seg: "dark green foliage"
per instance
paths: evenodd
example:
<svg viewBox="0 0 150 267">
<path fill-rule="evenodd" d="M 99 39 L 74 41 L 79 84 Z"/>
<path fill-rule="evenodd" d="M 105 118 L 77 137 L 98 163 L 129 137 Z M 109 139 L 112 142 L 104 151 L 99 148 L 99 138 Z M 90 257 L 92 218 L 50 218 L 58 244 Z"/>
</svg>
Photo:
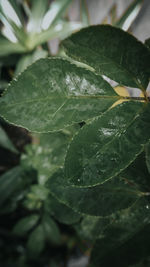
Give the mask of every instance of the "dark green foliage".
<svg viewBox="0 0 150 267">
<path fill-rule="evenodd" d="M 150 259 L 149 249 L 150 219 L 149 213 L 150 207 L 150 130 L 150 102 L 146 91 L 150 73 L 150 53 L 148 48 L 134 37 L 118 28 L 106 25 L 88 27 L 74 34 L 63 42 L 63 46 L 67 54 L 74 59 L 86 64 L 80 64 L 71 59 L 54 58 L 42 59 L 31 65 L 16 79 L 11 82 L 0 101 L 0 115 L 9 122 L 36 132 L 47 132 L 43 134 L 35 134 L 32 143 L 26 147 L 26 151 L 21 159 L 21 167 L 17 167 L 1 177 L 1 204 L 8 202 L 11 195 L 16 196 L 23 175 L 34 170 L 35 180 L 31 179 L 27 187 L 25 182 L 25 192 L 21 198 L 19 204 L 23 210 L 21 218 L 12 228 L 12 234 L 19 238 L 25 238 L 23 247 L 28 258 L 32 260 L 43 254 L 48 246 L 60 246 L 65 242 L 69 248 L 74 243 L 74 239 L 67 243 L 67 237 L 61 234 L 59 223 L 71 225 L 72 224 L 78 235 L 84 239 L 90 241 L 93 248 L 91 259 L 91 267 L 110 266 L 120 267 L 137 266 L 148 266 Z M 143 93 L 142 97 L 121 96 L 116 94 L 112 86 L 104 79 L 103 74 L 122 85 L 139 88 Z M 26 215 L 26 211 L 31 214 Z"/>
</svg>

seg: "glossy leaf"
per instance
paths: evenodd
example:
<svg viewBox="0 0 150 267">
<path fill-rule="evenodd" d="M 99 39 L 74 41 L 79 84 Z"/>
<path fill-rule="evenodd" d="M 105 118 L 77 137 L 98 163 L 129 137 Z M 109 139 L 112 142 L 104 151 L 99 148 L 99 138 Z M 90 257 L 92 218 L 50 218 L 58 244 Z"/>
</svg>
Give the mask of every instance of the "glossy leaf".
<svg viewBox="0 0 150 267">
<path fill-rule="evenodd" d="M 45 236 L 45 240 L 46 239 L 52 243 L 57 244 L 59 244 L 61 239 L 60 232 L 58 227 L 54 220 L 49 216 L 47 215 L 46 214 L 43 218 L 42 224 Z"/>
<path fill-rule="evenodd" d="M 127 86 L 140 88 L 143 90 L 147 88 L 150 69 L 150 54 L 147 48 L 134 37 L 130 34 L 119 29 L 108 25 L 100 25 L 96 26 L 92 26 L 81 30 L 62 42 L 65 50 L 68 55 L 76 60 L 83 62 L 92 67 L 98 72 L 105 75 L 119 83 Z"/>
<path fill-rule="evenodd" d="M 29 66 L 18 78 L 18 80 L 13 80 L 4 95 L 0 100 L 0 113 L 5 119 L 14 124 L 22 126 L 32 131 L 43 132 L 58 130 L 77 122 L 79 122 L 90 119 L 99 115 L 106 110 L 119 98 L 109 84 L 99 76 L 92 72 L 83 68 L 78 67 L 63 59 L 42 59 Z"/>
<path fill-rule="evenodd" d="M 37 215 L 31 215 L 26 217 L 25 217 L 18 221 L 14 228 L 13 229 L 13 233 L 17 235 L 22 236 L 24 235 L 35 226 L 39 218 L 39 216 Z"/>
<path fill-rule="evenodd" d="M 76 223 L 80 220 L 81 216 L 81 215 L 74 211 L 70 208 L 64 204 L 60 202 L 54 197 L 51 195 L 50 194 L 45 204 L 45 209 L 47 214 L 48 213 L 52 215 L 60 222 L 64 224 L 68 224 L 68 225 Z"/>
<path fill-rule="evenodd" d="M 63 177 L 63 173 L 61 169 L 59 171 L 55 173 L 47 183 L 48 188 L 51 192 L 51 194 L 55 196 L 60 202 L 67 205 L 76 211 L 85 214 L 95 216 L 106 216 L 123 209 L 125 209 L 133 205 L 142 195 L 139 190 L 137 190 L 136 186 L 126 182 L 123 178 L 116 177 L 98 186 L 85 188 L 81 188 L 69 185 L 67 183 Z"/>
<path fill-rule="evenodd" d="M 18 153 L 17 149 L 15 147 L 11 141 L 6 133 L 0 125 L 0 146 L 2 146 L 2 147 L 7 149 L 15 153 Z"/>
<path fill-rule="evenodd" d="M 135 233 L 140 230 L 145 226 L 150 223 L 149 210 L 149 202 L 146 196 L 145 198 L 140 198 L 134 205 L 129 208 L 106 217 L 102 217 L 84 216 L 80 224 L 75 225 L 75 229 L 76 229 L 78 234 L 84 239 L 93 241 L 96 239 L 107 240 L 106 245 L 101 251 L 101 255 L 109 253 L 110 247 L 113 249 L 116 245 L 120 244 L 127 240 Z M 98 203 L 95 204 L 98 205 Z"/>
<path fill-rule="evenodd" d="M 42 224 L 39 225 L 32 231 L 30 235 L 27 243 L 27 247 L 30 257 L 34 258 L 35 257 L 39 255 L 42 251 L 44 249 L 45 241 L 45 237 L 44 230 L 42 226 Z"/>
<path fill-rule="evenodd" d="M 144 145 L 149 141 L 150 137 L 149 131 L 145 130 L 150 127 L 150 122 L 149 118 L 150 114 L 150 106 L 149 104 L 134 102 L 126 102 L 112 109 L 107 111 L 101 116 L 82 128 L 72 141 L 68 150 L 65 162 L 65 174 L 66 180 L 75 185 L 80 186 L 93 186 L 99 184 L 101 184 L 106 181 L 117 175 L 127 167 L 137 156 L 144 149 Z"/>
<path fill-rule="evenodd" d="M 137 16 L 141 8 L 143 1 L 144 0 L 134 0 L 131 4 L 123 14 L 117 21 L 117 22 L 113 24 L 113 25 L 123 29 L 123 30 L 127 31 L 130 27 L 133 22 Z"/>
</svg>

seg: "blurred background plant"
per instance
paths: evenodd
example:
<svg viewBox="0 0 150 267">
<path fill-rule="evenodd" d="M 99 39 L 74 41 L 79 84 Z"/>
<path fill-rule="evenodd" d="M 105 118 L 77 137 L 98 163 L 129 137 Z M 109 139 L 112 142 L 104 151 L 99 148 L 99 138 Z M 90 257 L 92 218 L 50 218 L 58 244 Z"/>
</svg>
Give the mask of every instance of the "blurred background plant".
<svg viewBox="0 0 150 267">
<path fill-rule="evenodd" d="M 99 229 L 102 225 L 99 219 L 81 215 L 61 203 L 51 195 L 45 186 L 47 181 L 63 164 L 66 151 L 68 144 L 72 137 L 81 125 L 77 125 L 68 129 L 58 133 L 40 134 L 33 134 L 23 129 L 9 125 L 1 119 L 0 122 L 0 154 L 1 158 L 0 175 L 0 262 L 3 267 L 8 266 L 49 266 L 53 267 L 58 266 L 86 266 L 92 243 L 98 234 Z M 91 5 L 102 1 L 105 6 L 107 1 L 63 0 L 45 1 L 39 0 L 0 0 L 0 7 L 1 30 L 0 43 L 0 92 L 2 93 L 9 82 L 29 65 L 39 59 L 54 55 L 65 56 L 64 51 L 58 46 L 61 40 L 76 31 L 93 23 L 91 15 L 92 13 Z M 116 1 L 110 1 L 109 8 L 107 8 L 107 15 L 103 10 L 98 10 L 100 19 L 97 23 L 108 23 L 126 30 L 131 31 L 131 27 L 137 17 L 142 11 L 142 0 L 126 1 L 130 3 L 121 16 L 118 16 L 118 7 L 120 0 Z M 76 260 L 82 256 L 84 259 L 80 265 L 79 260 L 75 265 L 71 265 L 73 256 Z"/>
</svg>

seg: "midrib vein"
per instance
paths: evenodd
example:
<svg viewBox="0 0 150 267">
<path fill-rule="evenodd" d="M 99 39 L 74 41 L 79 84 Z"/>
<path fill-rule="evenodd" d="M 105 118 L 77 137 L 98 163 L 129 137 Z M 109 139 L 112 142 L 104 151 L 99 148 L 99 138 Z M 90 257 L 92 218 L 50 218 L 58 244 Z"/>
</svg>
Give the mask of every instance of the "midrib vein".
<svg viewBox="0 0 150 267">
<path fill-rule="evenodd" d="M 6 105 L 6 102 L 5 104 L 7 107 L 15 105 L 20 105 L 25 103 L 40 102 L 45 102 L 47 100 L 51 100 L 58 99 L 60 101 L 62 98 L 62 102 L 70 99 L 113 99 L 120 100 L 118 99 L 122 99 L 126 98 L 118 95 L 114 96 L 108 96 L 92 95 L 81 95 L 79 96 L 67 96 L 67 97 L 65 96 L 64 98 L 60 97 L 47 97 L 47 96 L 43 98 L 26 99 L 26 100 L 18 102 L 11 103 Z M 1 102 L 5 101 L 3 99 L 5 98 L 1 98 Z"/>
</svg>

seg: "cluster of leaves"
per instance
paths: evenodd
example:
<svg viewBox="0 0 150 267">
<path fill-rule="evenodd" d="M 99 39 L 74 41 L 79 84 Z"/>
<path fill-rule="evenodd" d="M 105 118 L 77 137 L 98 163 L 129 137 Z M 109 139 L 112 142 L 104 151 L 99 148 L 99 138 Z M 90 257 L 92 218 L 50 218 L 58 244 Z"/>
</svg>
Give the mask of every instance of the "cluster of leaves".
<svg viewBox="0 0 150 267">
<path fill-rule="evenodd" d="M 0 259 L 2 263 L 9 256 L 9 263 L 18 266 L 28 266 L 34 262 L 40 266 L 49 262 L 51 266 L 55 266 L 55 262 L 51 261 L 54 256 L 53 247 L 60 247 L 64 244 L 71 248 L 74 244 L 75 234 L 69 240 L 61 224 L 72 225 L 82 240 L 86 240 L 93 244 L 90 267 L 103 266 L 149 266 L 150 260 L 149 253 L 150 205 L 149 201 L 150 191 L 150 147 L 149 143 L 150 135 L 148 129 L 150 121 L 149 116 L 150 110 L 149 97 L 146 90 L 148 85 L 150 74 L 150 63 L 149 40 L 142 44 L 131 35 L 115 27 L 104 25 L 99 26 L 92 26 L 74 34 L 61 43 L 69 59 L 55 58 L 41 59 L 30 66 L 16 78 L 10 84 L 0 100 L 0 115 L 7 121 L 13 124 L 27 129 L 31 132 L 37 132 L 32 136 L 33 142 L 26 147 L 26 152 L 21 156 L 20 166 L 12 169 L 1 176 L 0 183 L 0 201 L 2 220 L 1 226 L 2 236 L 0 245 L 1 251 Z M 107 82 L 108 78 L 116 82 L 120 86 L 140 89 L 142 97 L 121 96 L 117 94 L 111 84 Z M 1 127 L 0 133 L 2 146 L 17 154 L 18 152 Z M 10 241 L 14 246 L 14 252 L 4 250 Z M 136 1 L 130 8 L 132 10 L 141 1 Z M 43 253 L 41 259 L 36 260 L 40 253 Z M 117 26 L 124 25 L 123 21 L 115 25 Z M 56 266 L 60 265 L 57 255 Z M 7 221 L 7 232 L 5 227 L 6 217 Z M 49 255 L 49 247 L 52 251 Z M 14 236 L 16 240 L 13 244 Z"/>
<path fill-rule="evenodd" d="M 9 122 L 37 132 L 60 131 L 53 134 L 57 145 L 59 145 L 57 138 L 61 131 L 66 131 L 73 125 L 84 122 L 83 126 L 74 130 L 76 133 L 64 150 L 59 149 L 59 160 L 52 152 L 47 165 L 46 158 L 43 163 L 40 157 L 40 149 L 33 155 L 39 154 L 34 163 L 36 171 L 41 162 L 44 168 L 39 168 L 39 186 L 32 186 L 28 197 L 33 199 L 34 209 L 37 197 L 43 200 L 51 195 L 61 203 L 73 211 L 82 215 L 82 223 L 76 227 L 81 234 L 92 240 L 97 239 L 92 255 L 91 266 L 109 266 L 108 261 L 119 267 L 118 250 L 124 258 L 130 251 L 134 256 L 125 259 L 124 266 L 129 266 L 145 259 L 149 262 L 148 253 L 149 242 L 147 237 L 149 232 L 149 187 L 150 183 L 149 178 L 149 142 L 150 136 L 149 132 L 150 116 L 149 98 L 146 91 L 150 75 L 150 53 L 148 48 L 137 40 L 131 35 L 117 28 L 105 25 L 86 28 L 64 40 L 62 44 L 69 57 L 77 62 L 60 58 L 41 59 L 29 67 L 19 76 L 17 80 L 13 80 L 1 99 L 0 114 Z M 139 88 L 143 94 L 142 98 L 123 97 L 117 94 L 108 82 L 104 80 L 103 74 L 119 84 L 134 88 Z M 65 163 L 60 157 L 66 150 Z M 83 62 L 87 67 L 79 66 L 77 61 Z M 131 244 L 136 241 L 137 245 L 133 250 Z M 42 231 L 39 224 L 35 231 Z M 33 233 L 28 244 L 32 243 Z M 123 103 L 117 105 L 118 100 Z M 29 205 L 27 200 L 24 205 Z M 41 203 L 36 203 L 39 208 Z M 24 163 L 28 165 L 24 157 Z M 138 252 L 135 257 L 135 249 Z M 46 166 L 50 167 L 49 172 Z M 57 153 L 57 149 L 53 150 Z M 33 152 L 29 150 L 29 154 Z M 43 185 L 45 189 L 41 189 Z"/>
</svg>

